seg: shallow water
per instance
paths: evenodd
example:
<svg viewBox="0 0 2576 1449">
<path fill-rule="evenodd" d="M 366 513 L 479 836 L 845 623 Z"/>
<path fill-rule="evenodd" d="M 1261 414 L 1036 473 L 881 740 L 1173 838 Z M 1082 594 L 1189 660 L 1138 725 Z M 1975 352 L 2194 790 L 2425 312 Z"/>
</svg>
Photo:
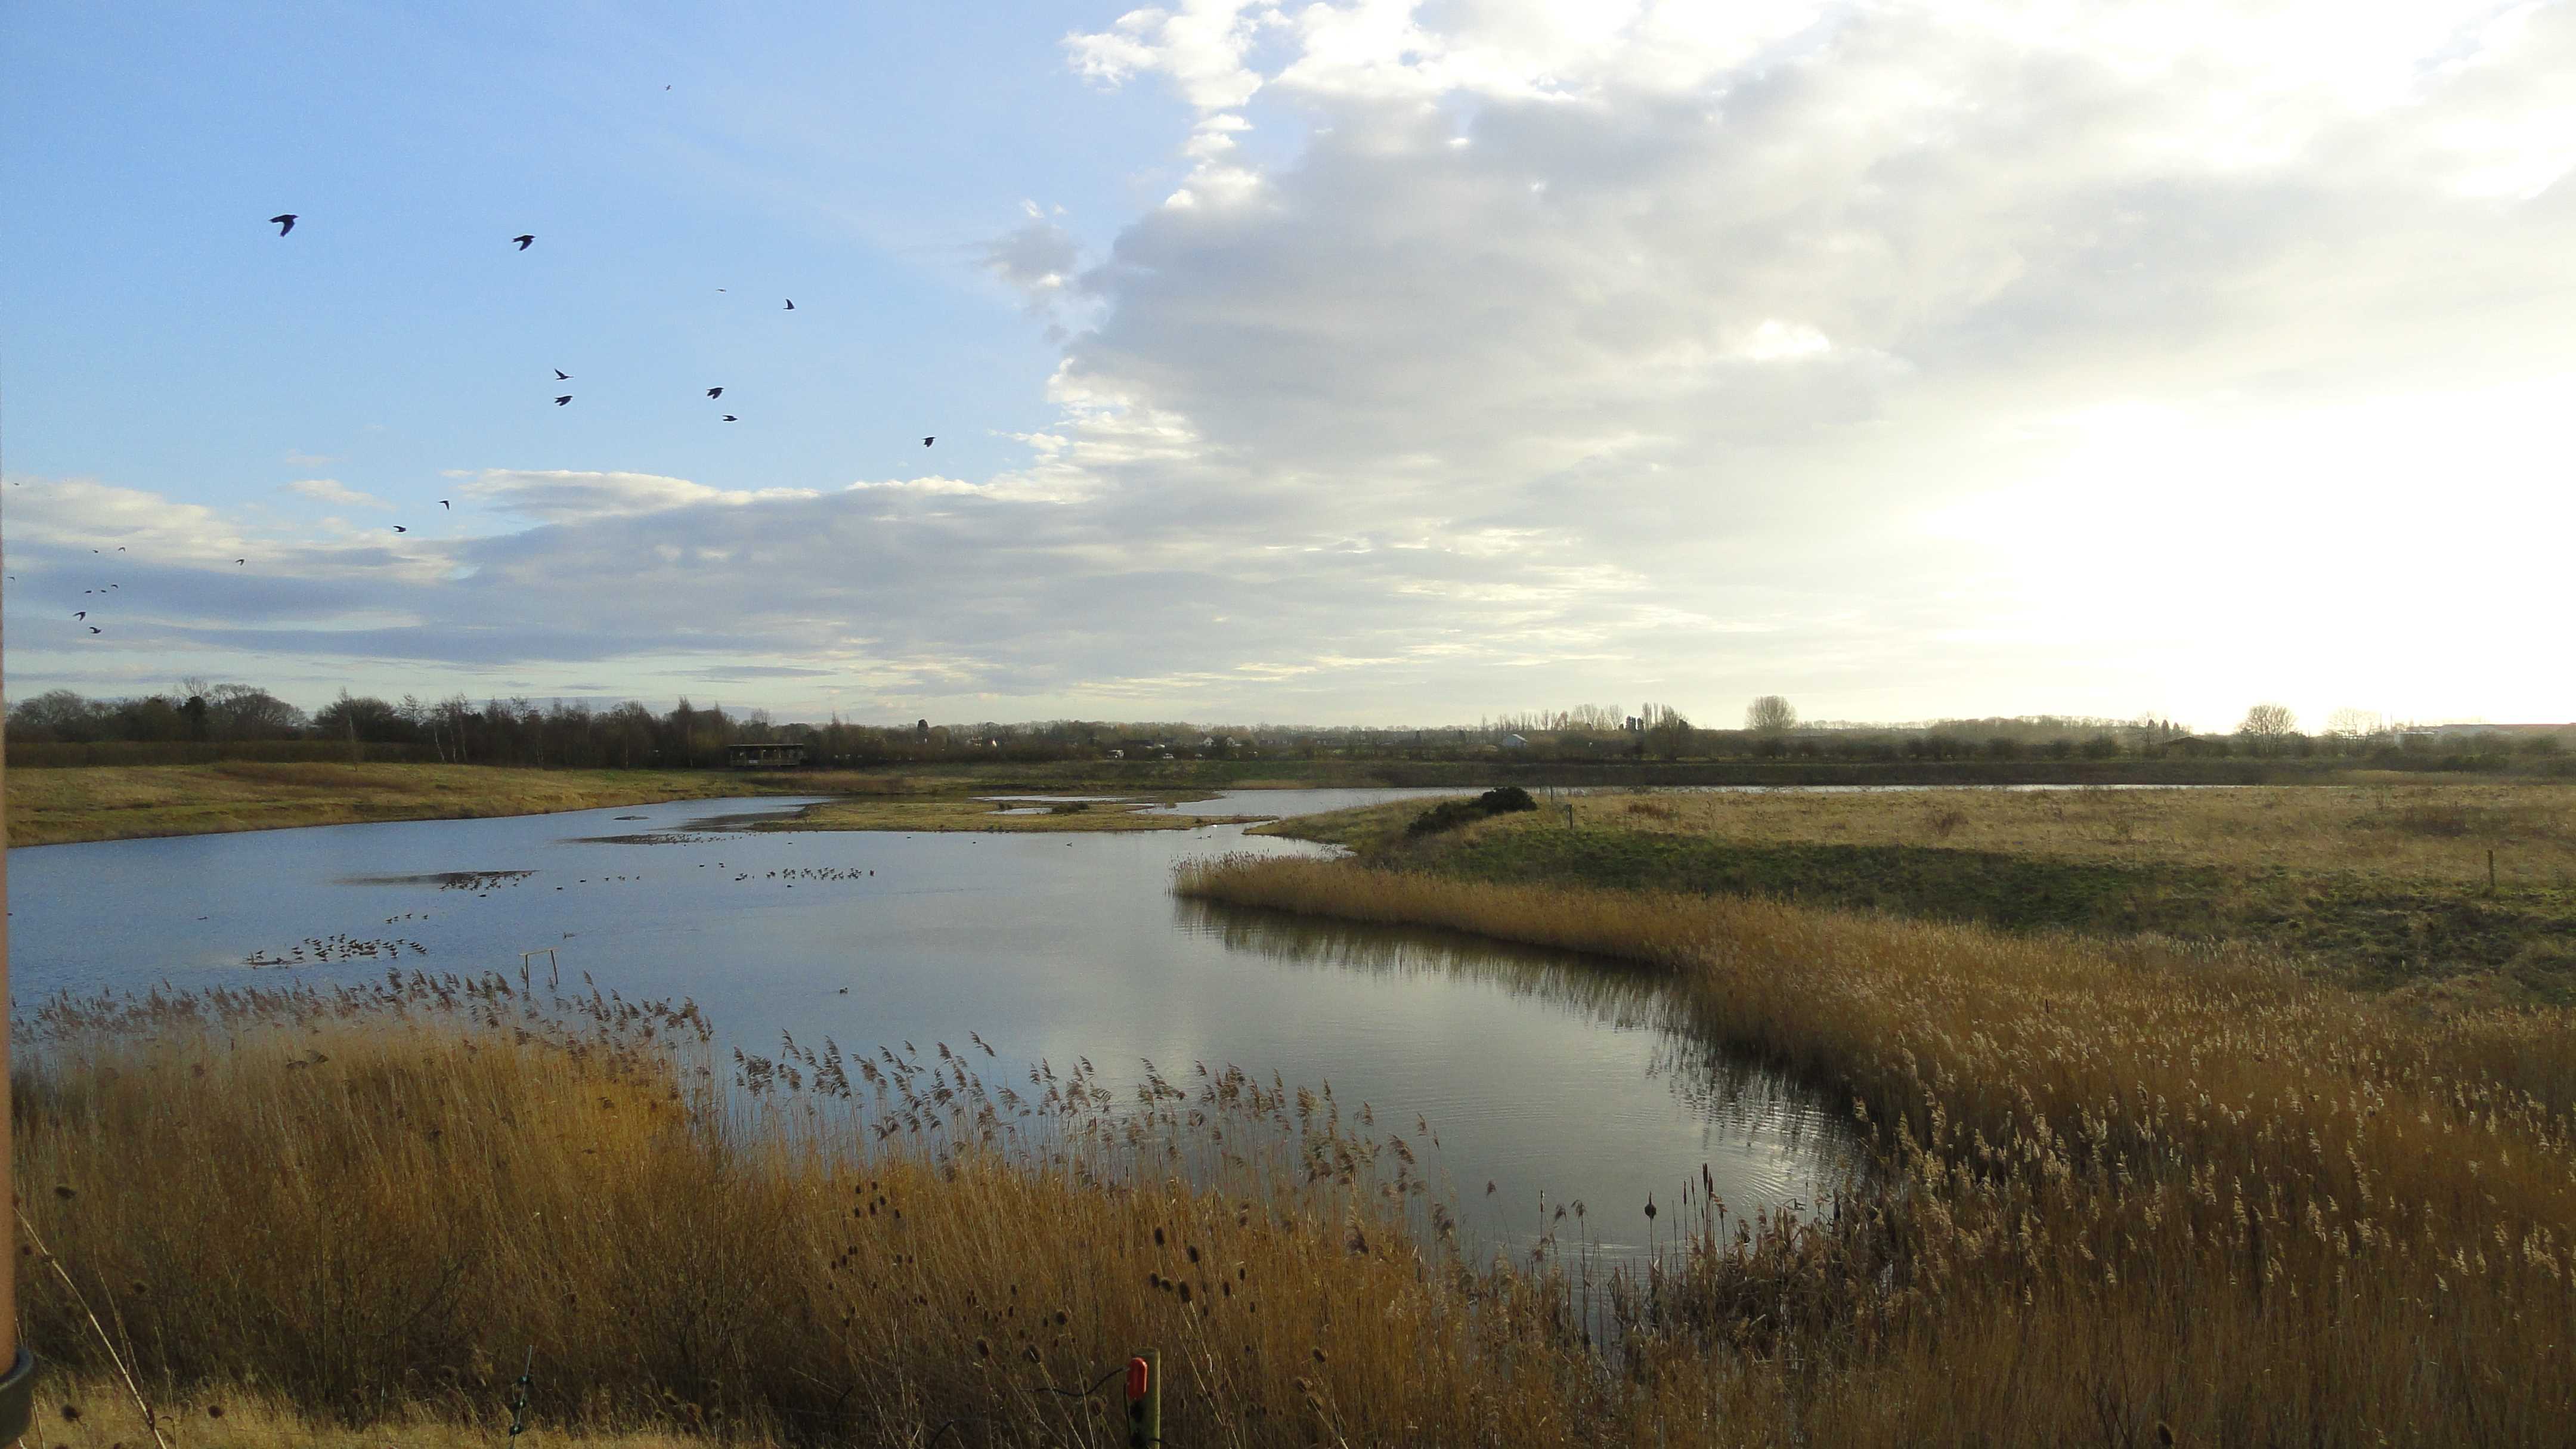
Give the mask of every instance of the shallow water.
<svg viewBox="0 0 2576 1449">
<path fill-rule="evenodd" d="M 1228 851 L 1313 855 L 1318 846 L 1245 835 L 1240 825 L 1113 833 L 741 832 L 750 820 L 791 815 L 799 801 L 685 801 L 534 817 L 391 823 L 26 848 L 10 852 L 13 969 L 20 1003 L 63 991 L 370 979 L 400 969 L 518 972 L 524 952 L 552 950 L 568 986 L 585 974 L 631 998 L 694 997 L 716 1022 L 719 1048 L 774 1053 L 782 1029 L 811 1045 L 963 1044 L 975 1031 L 1000 1054 L 987 1080 L 1013 1082 L 1029 1062 L 1089 1057 L 1112 1087 L 1140 1079 L 1146 1059 L 1179 1082 L 1200 1062 L 1321 1088 L 1393 1125 L 1426 1119 L 1442 1146 L 1428 1167 L 1451 1182 L 1470 1240 L 1519 1245 L 1543 1231 L 1542 1203 L 1588 1202 L 1585 1231 L 1614 1256 L 1644 1242 L 1646 1195 L 1670 1204 L 1704 1166 L 1732 1208 L 1807 1202 L 1848 1163 L 1850 1136 L 1835 1106 L 1759 1073 L 1733 1072 L 1663 1027 L 1650 983 L 1609 964 L 1424 932 L 1345 926 L 1179 901 L 1167 889 L 1178 861 Z M 1196 815 L 1297 813 L 1449 791 L 1252 791 L 1176 808 Z"/>
</svg>

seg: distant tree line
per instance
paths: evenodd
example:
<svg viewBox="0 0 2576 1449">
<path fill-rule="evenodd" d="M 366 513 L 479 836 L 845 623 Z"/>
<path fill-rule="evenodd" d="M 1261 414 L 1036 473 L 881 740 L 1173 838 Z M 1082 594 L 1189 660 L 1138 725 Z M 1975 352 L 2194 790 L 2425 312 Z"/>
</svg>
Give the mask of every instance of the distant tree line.
<svg viewBox="0 0 2576 1449">
<path fill-rule="evenodd" d="M 2351 759 L 2409 767 L 2483 768 L 2560 755 L 2576 743 L 2550 734 L 2447 734 L 2385 729 L 2376 716 L 2340 710 L 2326 733 L 2304 734 L 2285 706 L 2256 705 L 2229 734 L 2198 734 L 2170 720 L 2040 716 L 1957 719 L 1907 725 L 1801 722 L 1792 703 L 1774 694 L 1751 702 L 1742 729 L 1702 729 L 1670 705 L 1592 705 L 1487 718 L 1476 725 L 1429 729 L 1063 720 L 872 726 L 841 721 L 776 723 L 764 710 L 732 711 L 683 699 L 662 712 L 632 701 L 606 706 L 568 700 L 380 698 L 345 694 L 311 714 L 254 685 L 188 679 L 169 692 L 102 700 L 56 689 L 17 703 L 6 715 L 10 744 L 22 764 L 153 762 L 232 757 L 393 759 L 539 767 L 700 768 L 723 765 L 733 743 L 798 742 L 810 764 L 840 766 L 970 759 L 1005 761 L 1213 759 L 1423 761 L 1489 758 L 1517 762 L 1602 762 L 1622 759 L 1858 762 L 2043 761 L 2242 757 Z"/>
</svg>

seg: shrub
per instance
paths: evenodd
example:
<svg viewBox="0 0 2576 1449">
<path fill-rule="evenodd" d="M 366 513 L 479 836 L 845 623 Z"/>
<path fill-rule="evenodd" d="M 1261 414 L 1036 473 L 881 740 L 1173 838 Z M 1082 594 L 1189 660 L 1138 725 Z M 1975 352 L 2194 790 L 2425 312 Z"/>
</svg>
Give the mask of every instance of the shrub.
<svg viewBox="0 0 2576 1449">
<path fill-rule="evenodd" d="M 1420 836 L 1453 830 L 1497 814 L 1537 810 L 1537 804 L 1525 789 L 1514 785 L 1490 790 L 1473 799 L 1455 799 L 1443 801 L 1414 819 L 1407 827 L 1407 835 Z"/>
</svg>

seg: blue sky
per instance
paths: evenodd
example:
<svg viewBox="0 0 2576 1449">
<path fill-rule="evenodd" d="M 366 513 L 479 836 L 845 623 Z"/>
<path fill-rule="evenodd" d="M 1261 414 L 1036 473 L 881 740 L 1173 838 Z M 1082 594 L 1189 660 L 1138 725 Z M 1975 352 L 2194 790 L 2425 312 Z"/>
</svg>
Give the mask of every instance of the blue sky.
<svg viewBox="0 0 2576 1449">
<path fill-rule="evenodd" d="M 2337 5 L 1456 0 L 952 6 L 91 6 L 12 9 L 0 93 L 0 428 L 5 428 L 10 692 L 141 693 L 192 675 L 253 680 L 310 705 L 337 692 L 723 699 L 795 716 L 1439 722 L 1522 708 L 1654 699 L 1722 724 L 1753 694 L 1788 693 L 1809 717 L 2159 713 L 2222 729 L 2258 698 L 2416 718 L 2576 718 L 2576 679 L 2527 666 L 2562 635 L 2576 485 L 2551 420 L 2576 408 L 2575 21 L 2567 4 L 2450 0 L 2361 12 Z"/>
<path fill-rule="evenodd" d="M 833 7 L 801 13 L 617 5 L 441 7 L 439 18 L 382 6 L 29 7 L 12 13 L 5 117 L 11 194 L 31 202 L 8 210 L 11 470 L 94 474 L 209 501 L 260 498 L 293 454 L 335 458 L 328 476 L 417 509 L 440 492 L 437 471 L 504 455 L 528 467 L 641 464 L 720 486 L 813 483 L 913 465 L 904 441 L 940 432 L 960 469 L 990 471 L 1021 451 L 998 434 L 1040 425 L 1052 349 L 971 258 L 1033 198 L 1106 235 L 1188 119 L 1164 96 L 1087 88 L 1063 66 L 1059 42 L 1079 7 Z M 701 392 L 722 383 L 744 424 L 719 432 Z M 551 407 L 555 367 L 575 374 L 575 406 Z M 303 218 L 283 243 L 259 220 L 284 210 Z M 506 239 L 525 231 L 541 240 L 523 256 Z"/>
</svg>

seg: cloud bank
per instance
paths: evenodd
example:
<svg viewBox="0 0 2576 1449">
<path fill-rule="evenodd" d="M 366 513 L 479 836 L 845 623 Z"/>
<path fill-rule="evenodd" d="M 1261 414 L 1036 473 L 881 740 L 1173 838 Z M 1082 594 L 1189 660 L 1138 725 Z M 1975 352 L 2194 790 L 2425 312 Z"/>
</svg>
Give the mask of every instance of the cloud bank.
<svg viewBox="0 0 2576 1449">
<path fill-rule="evenodd" d="M 140 597 L 98 646 L 19 628 L 17 666 L 101 688 L 185 651 L 366 679 L 615 675 L 646 696 L 722 679 L 783 710 L 1434 720 L 1577 698 L 1666 698 L 1724 720 L 1752 693 L 1790 692 L 1812 716 L 2156 709 L 2222 726 L 2257 695 L 2406 712 L 2576 716 L 2568 685 L 2519 668 L 2561 600 L 2551 540 L 2576 535 L 2565 464 L 2548 428 L 2576 394 L 2576 184 L 2576 17 L 2566 5 L 1551 4 L 1193 3 L 1133 12 L 1065 41 L 1066 64 L 1104 86 L 1165 85 L 1191 108 L 1171 191 L 1092 256 L 1041 207 L 973 259 L 1057 330 L 1052 421 L 1008 472 L 728 490 L 652 473 L 479 466 L 450 474 L 476 518 L 405 539 L 294 533 L 87 481 L 39 479 L 10 494 L 15 566 L 57 604 L 100 536 L 130 543 Z"/>
</svg>

